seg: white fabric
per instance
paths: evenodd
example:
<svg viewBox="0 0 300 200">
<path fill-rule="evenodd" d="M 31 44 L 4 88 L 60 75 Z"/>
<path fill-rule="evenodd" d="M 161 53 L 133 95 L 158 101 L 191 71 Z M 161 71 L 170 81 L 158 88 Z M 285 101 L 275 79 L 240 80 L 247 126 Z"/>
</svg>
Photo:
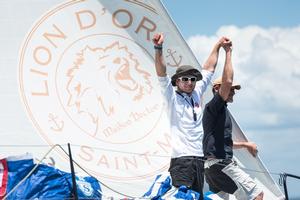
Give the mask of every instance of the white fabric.
<svg viewBox="0 0 300 200">
<path fill-rule="evenodd" d="M 221 159 L 211 159 L 209 160 L 205 160 L 204 167 L 205 169 L 209 168 L 215 164 L 223 160 Z"/>
<path fill-rule="evenodd" d="M 207 87 L 211 80 L 213 73 L 206 70 L 202 70 L 203 79 L 197 82 L 194 90 L 192 93 L 192 97 L 195 105 L 194 110 L 197 115 L 197 119 L 195 122 L 193 118 L 193 113 L 191 105 L 191 99 L 188 95 L 184 94 L 184 98 L 176 93 L 176 87 L 172 87 L 171 80 L 168 76 L 164 77 L 158 77 L 159 82 L 162 89 L 162 93 L 165 98 L 167 104 L 167 108 L 170 119 L 171 124 L 172 148 L 172 157 L 191 156 L 203 156 L 202 145 L 203 132 L 202 121 L 202 96 Z"/>
<path fill-rule="evenodd" d="M 238 186 L 238 190 L 234 193 L 235 198 L 241 200 L 252 200 L 262 192 L 262 189 L 258 187 L 254 180 L 246 173 L 235 164 L 232 162 L 224 168 L 222 170 L 225 174 L 229 176 L 236 184 Z"/>
<path fill-rule="evenodd" d="M 206 197 L 208 197 L 212 200 L 233 200 L 233 199 L 235 200 L 235 198 L 227 193 L 226 193 L 222 191 L 219 192 L 215 194 L 211 194 Z"/>
</svg>

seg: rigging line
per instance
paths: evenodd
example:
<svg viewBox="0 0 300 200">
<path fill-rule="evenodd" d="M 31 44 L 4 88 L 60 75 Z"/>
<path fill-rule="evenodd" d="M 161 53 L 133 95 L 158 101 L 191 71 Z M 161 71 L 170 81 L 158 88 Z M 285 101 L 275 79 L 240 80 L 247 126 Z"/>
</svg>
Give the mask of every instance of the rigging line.
<svg viewBox="0 0 300 200">
<path fill-rule="evenodd" d="M 103 148 L 97 147 L 88 146 L 91 148 L 112 152 L 123 153 L 125 154 L 140 155 L 142 156 L 146 154 L 132 152 L 126 151 L 115 150 Z M 244 167 L 238 166 L 242 169 L 246 171 L 250 171 L 259 173 L 270 174 L 280 176 L 280 173 L 276 172 L 262 171 L 258 170 L 250 169 Z M 162 155 L 147 154 L 147 156 L 157 157 L 170 158 L 170 156 Z M 227 166 L 221 163 L 216 163 L 216 165 L 225 166 Z M 204 162 L 206 160 L 202 158 L 197 158 L 200 160 Z M 73 146 L 81 146 L 83 145 L 70 144 Z"/>
<path fill-rule="evenodd" d="M 280 173 L 275 172 L 263 171 L 252 169 L 246 168 L 239 165 L 238 164 L 238 162 L 237 164 L 240 169 L 242 169 L 246 171 L 250 171 L 258 173 L 267 174 L 277 175 L 279 176 L 282 174 Z M 219 162 L 214 164 L 215 165 L 222 166 L 224 167 L 228 165 L 229 164 L 224 164 Z M 201 158 L 196 158 L 199 160 L 203 162 L 205 162 L 205 159 Z M 234 162 L 235 162 L 237 161 L 234 161 L 234 158 L 233 161 Z M 184 157 L 183 159 L 185 159 Z M 186 159 L 188 159 L 187 157 Z"/>
<path fill-rule="evenodd" d="M 281 173 L 275 172 L 262 171 L 251 169 L 246 168 L 244 167 L 240 167 L 239 165 L 240 168 L 246 171 L 250 171 L 258 173 L 269 174 L 280 176 Z"/>
<path fill-rule="evenodd" d="M 132 152 L 126 151 L 115 150 L 103 148 L 88 146 L 95 149 L 107 151 L 121 153 L 127 154 L 140 155 L 144 155 L 146 154 Z M 280 173 L 264 171 L 254 170 L 255 169 L 250 169 L 243 167 L 239 166 L 240 168 L 245 170 L 250 171 L 261 173 L 276 175 L 280 176 Z M 147 154 L 147 156 L 160 157 L 170 158 L 170 156 L 162 155 Z M 218 165 L 223 166 L 227 166 L 221 163 L 215 163 Z M 197 158 L 200 160 L 204 162 L 206 160 L 202 158 Z M 83 145 L 78 145 L 74 144 L 76 145 L 71 144 L 71 146 L 81 146 Z"/>
<path fill-rule="evenodd" d="M 92 148 L 100 150 L 108 151 L 112 152 L 123 153 L 137 155 L 144 155 L 146 154 L 132 152 L 126 151 L 115 150 L 103 148 L 95 147 L 90 147 Z M 239 167 L 242 169 L 246 171 L 250 171 L 258 173 L 262 173 L 275 175 L 280 176 L 281 173 L 271 172 L 266 171 L 262 171 L 251 169 L 250 169 L 243 167 Z M 1 145 L 1 147 L 36 147 L 48 147 L 51 145 Z M 170 158 L 170 156 L 162 155 L 147 154 L 147 156 L 157 157 L 161 157 Z M 62 146 L 66 146 L 68 144 L 55 144 L 60 147 Z M 218 165 L 225 166 L 227 166 L 221 163 L 216 163 Z M 72 146 L 78 147 L 83 145 L 78 145 L 74 144 L 76 145 L 72 145 Z M 206 159 L 197 158 L 200 160 L 204 162 L 205 160 Z"/>
<path fill-rule="evenodd" d="M 29 145 L 31 144 L 25 145 L 6 145 L 8 144 L 3 145 L 1 144 L 0 146 L 3 147 L 50 147 L 53 145 Z M 67 144 L 66 144 L 58 144 L 56 145 L 67 146 Z"/>
<path fill-rule="evenodd" d="M 240 169 L 242 169 L 246 171 L 250 171 L 258 173 L 266 174 L 270 174 L 279 176 L 282 174 L 277 172 L 263 171 L 252 169 L 248 169 L 250 168 L 243 167 L 238 164 L 239 163 L 234 160 L 236 159 L 232 159 L 234 163 L 235 161 L 236 163 Z M 229 164 L 226 164 L 218 162 L 218 163 L 213 164 L 216 165 L 225 167 Z M 205 162 L 205 159 L 201 158 L 198 158 L 198 160 Z M 187 157 L 186 159 L 188 159 Z"/>
<path fill-rule="evenodd" d="M 59 146 L 61 145 L 56 144 L 50 148 L 51 149 L 47 151 L 47 152 L 37 164 L 35 164 L 35 165 L 31 171 L 13 188 L 12 187 L 11 191 L 6 194 L 3 198 L 4 200 L 22 184 L 35 170 L 47 156 L 55 147 Z"/>
<path fill-rule="evenodd" d="M 239 166 L 239 168 L 244 170 L 247 171 L 251 171 L 256 173 L 269 174 L 280 176 L 281 176 L 281 173 L 272 172 L 266 171 L 262 171 L 258 170 L 250 169 L 243 167 Z M 217 163 L 215 164 L 217 165 L 224 166 L 225 168 L 226 164 L 218 163 Z M 205 160 L 206 159 L 198 158 L 200 160 L 204 162 Z M 80 167 L 81 167 L 80 165 L 75 162 L 77 161 L 73 161 Z M 86 173 L 90 175 L 88 172 L 83 169 Z M 110 189 L 107 185 L 106 187 Z"/>
<path fill-rule="evenodd" d="M 89 147 L 100 150 L 112 152 L 128 154 L 144 156 L 145 155 L 144 153 L 140 153 L 125 151 L 111 149 L 96 147 L 89 146 Z M 48 147 L 51 145 L 0 145 L 2 147 Z M 262 171 L 250 169 L 243 167 L 239 167 L 242 169 L 249 171 L 253 171 L 253 172 L 269 174 L 276 175 L 280 176 L 280 173 L 272 172 Z M 170 156 L 168 155 L 163 155 L 151 154 L 147 154 L 147 156 L 157 157 L 170 158 Z M 75 147 L 79 147 L 83 145 L 80 145 L 73 144 L 71 145 Z M 57 144 L 55 145 L 65 146 L 68 144 Z M 224 164 L 216 163 L 216 164 L 220 165 L 225 166 Z M 205 161 L 205 159 L 202 159 L 198 158 L 202 161 Z"/>
<path fill-rule="evenodd" d="M 38 162 L 35 165 L 33 169 L 20 181 L 13 189 L 12 187 L 12 190 L 3 197 L 4 200 L 22 184 L 35 170 L 42 162 L 47 156 L 55 147 L 59 147 L 60 148 L 68 155 L 65 150 L 64 150 L 60 144 L 56 144 L 52 146 L 50 150 L 46 151 L 48 152 L 39 160 L 38 158 Z M 105 197 L 105 195 L 101 192 L 103 191 L 100 191 L 103 196 Z M 72 199 L 74 198 L 70 198 L 68 199 Z M 88 174 L 91 176 L 93 175 Z M 75 161 L 74 162 L 77 164 Z M 84 168 L 83 170 L 85 171 Z M 92 199 L 94 199 L 93 197 Z M 25 198 L 24 200 L 26 200 Z"/>
<path fill-rule="evenodd" d="M 127 154 L 138 155 L 142 156 L 146 154 L 133 152 L 109 149 L 97 147 L 88 146 L 95 149 L 107 151 L 111 152 L 122 153 Z M 48 147 L 52 145 L 50 145 L 0 145 L 2 147 Z M 281 173 L 272 172 L 262 171 L 250 169 L 243 167 L 239 167 L 247 171 L 253 171 L 253 172 L 269 174 L 280 176 Z M 161 157 L 170 158 L 170 156 L 166 155 L 148 154 L 146 155 L 148 156 L 157 157 Z M 71 146 L 78 147 L 82 146 L 83 145 L 78 145 L 74 144 Z M 67 146 L 67 144 L 55 144 L 58 145 L 63 146 Z M 219 163 L 215 163 L 219 165 L 226 166 L 224 165 Z M 200 160 L 205 161 L 204 159 L 200 159 L 199 157 Z"/>
<path fill-rule="evenodd" d="M 7 194 L 2 198 L 5 199 L 21 184 L 28 178 L 41 163 L 47 156 L 55 147 L 58 147 L 63 150 L 63 151 L 67 156 L 68 154 L 61 145 L 57 144 L 51 147 L 51 148 L 35 166 L 16 186 Z M 112 191 L 116 192 L 118 194 L 122 195 L 126 197 L 133 198 L 142 198 L 144 197 L 132 197 L 128 195 L 126 195 L 122 193 L 117 191 L 103 183 L 104 182 L 99 181 L 102 185 L 106 187 Z M 273 174 L 277 175 L 281 175 L 282 174 L 268 172 L 264 172 L 256 170 L 246 169 L 248 168 L 239 167 L 246 170 L 248 170 L 263 173 Z M 89 175 L 92 176 L 88 171 L 87 171 L 80 165 L 74 160 L 75 164 L 85 172 Z M 225 166 L 224 164 L 220 163 L 215 163 L 217 164 Z M 105 196 L 102 191 L 100 191 L 103 196 Z M 205 160 L 203 159 L 202 159 L 198 158 L 203 161 Z M 143 198 L 145 199 L 147 199 L 147 198 Z"/>
<path fill-rule="evenodd" d="M 98 180 L 101 184 L 112 191 L 116 193 L 124 196 L 130 198 L 140 198 L 138 197 L 134 197 L 127 195 L 112 188 L 105 184 L 101 181 Z M 81 169 L 86 173 L 91 176 L 94 176 L 92 175 L 84 168 L 78 163 L 73 159 L 73 162 Z M 60 147 L 65 154 L 68 155 L 68 153 L 61 147 Z M 102 192 L 100 193 L 105 196 Z"/>
</svg>

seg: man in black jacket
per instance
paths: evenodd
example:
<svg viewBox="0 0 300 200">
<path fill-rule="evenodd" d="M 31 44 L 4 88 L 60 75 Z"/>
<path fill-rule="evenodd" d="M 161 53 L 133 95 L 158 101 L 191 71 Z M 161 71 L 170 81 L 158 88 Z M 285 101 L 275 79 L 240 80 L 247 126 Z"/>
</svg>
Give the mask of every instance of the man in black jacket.
<svg viewBox="0 0 300 200">
<path fill-rule="evenodd" d="M 232 45 L 223 46 L 226 53 L 225 63 L 223 71 L 222 77 L 213 82 L 213 91 L 214 95 L 212 99 L 206 104 L 203 115 L 203 127 L 204 131 L 203 146 L 204 155 L 206 159 L 204 167 L 205 169 L 205 177 L 211 191 L 218 194 L 222 199 L 228 199 L 230 194 L 234 194 L 237 199 L 262 200 L 263 198 L 263 192 L 261 188 L 259 188 L 252 178 L 238 167 L 235 161 L 232 160 L 233 156 L 233 148 L 247 148 L 250 153 L 254 156 L 256 156 L 257 148 L 255 144 L 251 142 L 233 142 L 232 137 L 232 124 L 229 112 L 227 108 L 227 103 L 232 103 L 235 90 L 239 90 L 241 86 L 237 84 L 233 83 L 233 69 L 231 59 L 232 49 Z"/>
</svg>

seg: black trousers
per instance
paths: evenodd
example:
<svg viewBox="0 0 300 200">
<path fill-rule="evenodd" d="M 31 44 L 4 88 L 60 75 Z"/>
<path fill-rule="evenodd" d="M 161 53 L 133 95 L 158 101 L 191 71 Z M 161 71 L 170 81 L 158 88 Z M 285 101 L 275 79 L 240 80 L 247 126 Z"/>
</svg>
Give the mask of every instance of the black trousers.
<svg viewBox="0 0 300 200">
<path fill-rule="evenodd" d="M 179 187 L 183 185 L 199 193 L 200 195 L 200 200 L 204 199 L 203 195 L 204 175 L 204 159 L 203 157 L 191 156 L 183 156 L 185 157 L 172 158 L 171 161 L 169 170 L 171 177 L 172 181 L 172 185 L 176 187 Z"/>
</svg>

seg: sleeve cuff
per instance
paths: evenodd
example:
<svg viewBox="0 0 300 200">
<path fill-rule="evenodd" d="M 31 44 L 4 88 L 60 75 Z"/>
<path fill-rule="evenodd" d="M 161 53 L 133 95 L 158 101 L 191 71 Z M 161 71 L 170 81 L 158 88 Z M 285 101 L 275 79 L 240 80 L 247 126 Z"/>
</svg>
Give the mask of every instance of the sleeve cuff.
<svg viewBox="0 0 300 200">
<path fill-rule="evenodd" d="M 208 70 L 204 69 L 202 69 L 201 71 L 203 78 L 205 76 L 212 77 L 214 73 Z"/>
<path fill-rule="evenodd" d="M 167 76 L 163 77 L 158 76 L 158 81 L 161 82 L 165 82 L 169 79 L 168 78 Z"/>
</svg>

